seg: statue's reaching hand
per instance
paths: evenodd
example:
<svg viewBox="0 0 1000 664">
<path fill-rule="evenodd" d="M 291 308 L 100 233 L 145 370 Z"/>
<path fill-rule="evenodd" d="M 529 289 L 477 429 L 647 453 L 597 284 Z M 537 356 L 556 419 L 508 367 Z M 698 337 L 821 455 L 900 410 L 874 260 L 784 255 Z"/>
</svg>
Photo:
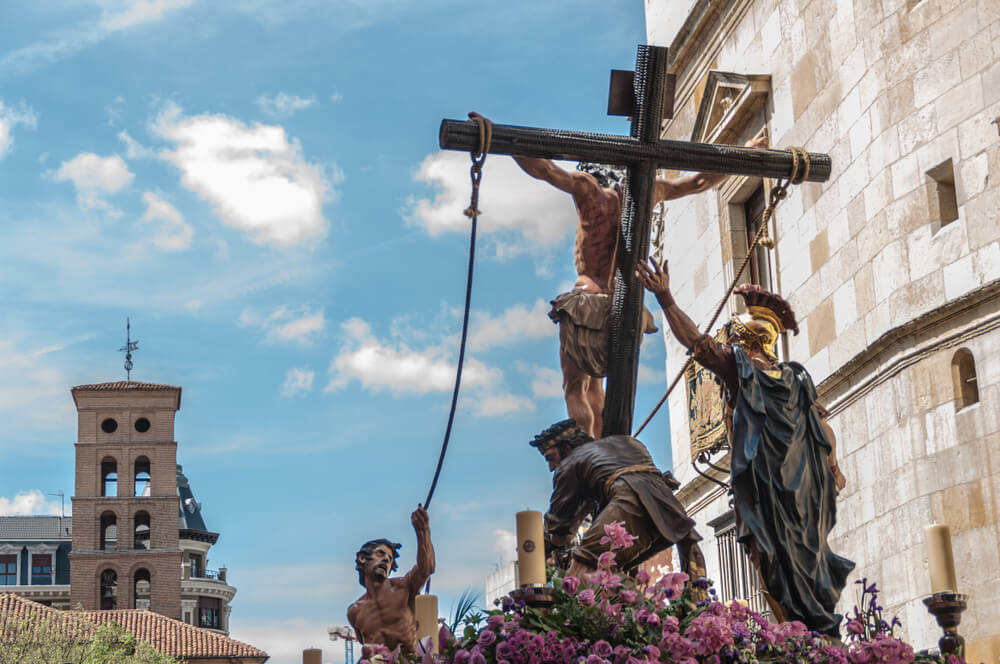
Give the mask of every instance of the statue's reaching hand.
<svg viewBox="0 0 1000 664">
<path fill-rule="evenodd" d="M 411 522 L 417 535 L 419 536 L 429 534 L 429 518 L 425 509 L 422 505 L 418 505 L 418 507 L 411 515 Z"/>
<path fill-rule="evenodd" d="M 637 263 L 636 276 L 643 287 L 651 292 L 658 297 L 661 295 L 669 293 L 669 277 L 666 259 L 659 266 L 655 260 L 650 260 L 648 264 L 644 262 Z"/>
</svg>

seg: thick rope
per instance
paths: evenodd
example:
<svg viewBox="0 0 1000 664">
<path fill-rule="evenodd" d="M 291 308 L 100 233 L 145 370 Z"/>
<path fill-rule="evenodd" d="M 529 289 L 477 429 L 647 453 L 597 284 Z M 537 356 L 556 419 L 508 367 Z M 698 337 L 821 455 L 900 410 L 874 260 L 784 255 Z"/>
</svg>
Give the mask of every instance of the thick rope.
<svg viewBox="0 0 1000 664">
<path fill-rule="evenodd" d="M 786 198 L 789 184 L 800 184 L 808 177 L 810 166 L 808 154 L 802 147 L 789 147 L 794 160 L 788 181 L 778 181 L 770 191 L 769 204 L 762 216 L 761 225 L 748 248 L 747 253 L 737 271 L 724 296 L 719 303 L 703 333 L 710 334 L 711 330 L 739 282 L 758 244 L 772 249 L 774 245 L 773 239 L 767 236 L 767 229 L 775 209 L 780 202 Z M 689 356 L 685 363 L 669 385 L 666 391 L 647 417 L 634 433 L 632 437 L 637 437 L 660 409 L 694 360 Z"/>
<path fill-rule="evenodd" d="M 492 136 L 492 122 L 476 113 L 469 113 L 469 117 L 479 125 L 480 139 L 477 151 L 471 154 L 472 165 L 470 169 L 472 188 L 469 207 L 463 213 L 471 219 L 470 245 L 464 315 L 454 390 L 444 438 L 438 462 L 428 494 L 423 504 L 424 509 L 429 508 L 440 474 L 450 438 L 459 395 L 469 322 L 475 253 L 476 234 L 477 228 L 479 188 L 482 177 L 482 168 L 489 150 Z"/>
</svg>

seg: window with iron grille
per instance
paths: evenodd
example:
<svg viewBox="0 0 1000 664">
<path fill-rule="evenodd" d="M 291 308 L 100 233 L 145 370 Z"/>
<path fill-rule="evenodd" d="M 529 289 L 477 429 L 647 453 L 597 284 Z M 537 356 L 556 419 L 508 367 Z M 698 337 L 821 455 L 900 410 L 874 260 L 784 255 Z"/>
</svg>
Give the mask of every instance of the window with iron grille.
<svg viewBox="0 0 1000 664">
<path fill-rule="evenodd" d="M 738 542 L 735 516 L 735 512 L 731 510 L 708 525 L 714 527 L 720 568 L 719 583 L 717 590 L 720 600 L 725 603 L 735 600 L 745 601 L 749 608 L 765 616 L 769 616 L 769 609 L 762 592 L 758 573 L 743 545 Z"/>
</svg>

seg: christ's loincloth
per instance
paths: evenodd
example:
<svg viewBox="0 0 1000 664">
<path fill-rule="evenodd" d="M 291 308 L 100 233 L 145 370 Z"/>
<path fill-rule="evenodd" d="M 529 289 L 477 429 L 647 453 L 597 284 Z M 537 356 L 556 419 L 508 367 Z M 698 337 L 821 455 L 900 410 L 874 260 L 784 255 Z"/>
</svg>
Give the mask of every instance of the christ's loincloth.
<svg viewBox="0 0 1000 664">
<path fill-rule="evenodd" d="M 592 293 L 580 290 L 560 294 L 553 300 L 549 316 L 554 322 L 560 324 L 560 349 L 568 355 L 582 371 L 591 376 L 602 377 L 607 376 L 607 362 L 610 332 L 609 327 L 612 299 L 609 294 Z M 650 311 L 643 306 L 642 326 L 644 334 L 650 334 L 658 331 Z"/>
</svg>

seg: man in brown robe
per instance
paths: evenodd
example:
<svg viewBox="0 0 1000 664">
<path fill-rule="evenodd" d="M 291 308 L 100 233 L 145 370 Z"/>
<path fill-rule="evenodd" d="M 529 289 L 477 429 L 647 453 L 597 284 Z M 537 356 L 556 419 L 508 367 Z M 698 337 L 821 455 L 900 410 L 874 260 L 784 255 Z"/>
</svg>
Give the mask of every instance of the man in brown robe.
<svg viewBox="0 0 1000 664">
<path fill-rule="evenodd" d="M 624 522 L 626 530 L 637 538 L 630 547 L 616 552 L 616 563 L 622 570 L 629 570 L 671 545 L 676 544 L 680 553 L 682 569 L 693 579 L 705 576 L 704 560 L 696 542 L 701 539 L 684 509 L 673 495 L 665 477 L 654 465 L 648 451 L 640 441 L 625 435 L 616 435 L 594 440 L 570 418 L 549 427 L 531 442 L 545 457 L 553 474 L 553 491 L 549 509 L 544 518 L 546 541 L 556 547 L 565 547 L 572 541 L 585 517 L 593 511 L 598 513 L 581 541 L 571 552 L 573 561 L 567 573 L 578 577 L 595 571 L 600 554 L 610 549 L 610 543 L 600 543 L 605 534 L 604 526 L 616 522 Z"/>
<path fill-rule="evenodd" d="M 396 559 L 401 545 L 385 539 L 372 540 L 363 545 L 356 555 L 356 567 L 361 585 L 366 589 L 366 593 L 348 608 L 347 616 L 359 642 L 364 645 L 381 644 L 392 650 L 399 647 L 402 655 L 413 657 L 416 653 L 416 634 L 415 599 L 435 568 L 435 557 L 430 535 L 428 514 L 420 505 L 410 516 L 417 538 L 417 564 L 403 577 L 389 578 L 390 573 L 397 569 Z"/>
</svg>

